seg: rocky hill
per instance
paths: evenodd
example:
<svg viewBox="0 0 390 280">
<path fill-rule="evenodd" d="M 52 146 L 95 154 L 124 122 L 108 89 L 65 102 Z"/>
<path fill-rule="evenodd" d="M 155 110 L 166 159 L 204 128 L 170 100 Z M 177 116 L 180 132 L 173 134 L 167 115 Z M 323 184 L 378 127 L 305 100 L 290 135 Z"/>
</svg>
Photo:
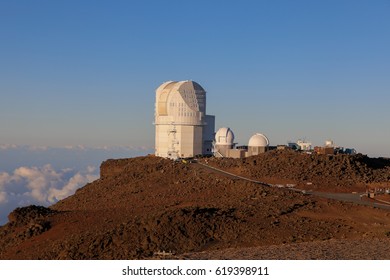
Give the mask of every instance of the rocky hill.
<svg viewBox="0 0 390 280">
<path fill-rule="evenodd" d="M 112 259 L 173 258 L 198 258 L 212 258 L 225 250 L 234 258 L 251 258 L 240 253 L 245 247 L 257 251 L 271 252 L 270 246 L 307 246 L 325 242 L 351 241 L 369 245 L 373 239 L 386 246 L 390 238 L 390 211 L 339 202 L 302 194 L 286 189 L 272 188 L 225 176 L 194 163 L 177 162 L 152 156 L 107 161 L 101 164 L 101 178 L 80 189 L 73 195 L 48 208 L 33 206 L 15 209 L 9 216 L 9 222 L 0 228 L 0 259 Z M 304 185 L 310 180 L 319 188 L 346 189 L 374 182 L 388 183 L 390 176 L 388 159 L 372 159 L 362 156 L 325 157 L 287 152 L 274 151 L 258 156 L 240 160 L 226 159 L 207 159 L 209 164 L 258 179 L 285 182 L 290 181 Z M 322 257 L 311 253 L 306 248 L 307 254 L 303 256 L 281 254 L 282 258 L 299 258 Z M 340 253 L 335 258 L 351 258 L 351 250 L 344 250 L 344 255 Z M 390 258 L 390 252 L 383 255 L 370 255 L 361 258 Z M 267 255 L 257 255 L 266 259 Z"/>
<path fill-rule="evenodd" d="M 384 187 L 390 187 L 390 159 L 382 158 L 369 158 L 368 156 L 360 154 L 354 155 L 323 155 L 300 153 L 290 150 L 274 150 L 257 156 L 241 159 L 221 158 L 223 159 L 213 158 L 205 160 L 210 165 L 238 174 L 261 181 L 277 183 L 289 182 L 298 185 L 303 188 L 310 182 L 310 189 L 318 190 L 339 192 L 360 191 L 364 191 L 367 186 L 383 183 Z"/>
</svg>

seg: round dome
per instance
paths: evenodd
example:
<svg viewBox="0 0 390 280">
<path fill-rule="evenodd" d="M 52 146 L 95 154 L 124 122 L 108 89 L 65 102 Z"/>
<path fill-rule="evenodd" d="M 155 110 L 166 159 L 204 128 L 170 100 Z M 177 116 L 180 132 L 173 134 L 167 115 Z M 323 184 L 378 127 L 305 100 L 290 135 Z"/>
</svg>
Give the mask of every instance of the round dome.
<svg viewBox="0 0 390 280">
<path fill-rule="evenodd" d="M 155 115 L 156 123 L 161 123 L 170 124 L 172 123 L 186 125 L 201 125 L 206 121 L 204 120 L 206 113 L 206 92 L 199 84 L 193 81 L 168 81 L 159 86 L 156 91 Z"/>
<path fill-rule="evenodd" d="M 192 90 L 198 93 L 198 92 L 202 92 L 204 93 L 206 92 L 202 86 L 196 82 L 195 81 L 187 80 L 185 81 L 177 82 L 177 83 L 179 87 L 179 91 L 182 90 Z"/>
<path fill-rule="evenodd" d="M 260 133 L 255 133 L 250 139 L 248 145 L 250 147 L 266 147 L 269 145 L 269 141 L 267 137 L 264 135 Z"/>
<path fill-rule="evenodd" d="M 234 135 L 231 129 L 226 127 L 223 127 L 218 130 L 215 136 L 216 145 L 232 145 L 234 141 Z"/>
</svg>

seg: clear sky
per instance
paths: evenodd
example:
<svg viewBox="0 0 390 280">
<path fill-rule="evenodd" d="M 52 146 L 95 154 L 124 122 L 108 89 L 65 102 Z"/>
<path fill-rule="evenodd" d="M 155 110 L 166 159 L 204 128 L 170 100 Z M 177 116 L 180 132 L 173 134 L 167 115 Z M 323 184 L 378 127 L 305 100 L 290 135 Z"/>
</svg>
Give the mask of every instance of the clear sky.
<svg viewBox="0 0 390 280">
<path fill-rule="evenodd" d="M 244 145 L 255 131 L 265 133 L 273 146 L 304 137 L 315 145 L 322 145 L 327 138 L 344 147 L 355 147 L 358 151 L 374 156 L 390 156 L 390 0 L 282 1 L 149 1 L 96 1 L 48 0 L 44 1 L 0 0 L 0 144 L 51 146 L 81 145 L 88 146 L 144 146 L 152 149 L 154 142 L 153 122 L 155 90 L 162 82 L 169 80 L 195 80 L 207 90 L 207 111 L 216 116 L 216 127 L 229 126 L 235 132 L 237 141 Z"/>
</svg>

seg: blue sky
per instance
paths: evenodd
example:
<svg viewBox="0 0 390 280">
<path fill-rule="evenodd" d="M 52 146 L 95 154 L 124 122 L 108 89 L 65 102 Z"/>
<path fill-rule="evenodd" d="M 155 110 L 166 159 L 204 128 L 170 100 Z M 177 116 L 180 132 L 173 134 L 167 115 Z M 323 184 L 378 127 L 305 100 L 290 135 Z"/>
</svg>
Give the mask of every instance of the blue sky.
<svg viewBox="0 0 390 280">
<path fill-rule="evenodd" d="M 200 83 L 208 93 L 208 113 L 216 115 L 216 126 L 231 126 L 240 144 L 245 144 L 254 132 L 264 132 L 274 145 L 304 137 L 315 145 L 321 145 L 328 137 L 341 146 L 354 147 L 359 151 L 374 156 L 390 156 L 389 104 L 390 44 L 390 1 L 130 1 L 10 1 L 0 0 L 0 144 L 57 146 L 74 145 L 99 146 L 121 146 L 125 145 L 154 147 L 153 113 L 155 90 L 163 81 L 191 79 Z"/>
<path fill-rule="evenodd" d="M 307 139 L 315 145 L 321 145 L 328 139 L 333 139 L 336 145 L 355 148 L 360 152 L 373 156 L 390 156 L 390 77 L 390 1 L 342 1 L 269 1 L 144 1 L 0 0 L 0 225 L 6 222 L 7 213 L 16 207 L 31 204 L 48 205 L 73 193 L 78 188 L 99 177 L 99 163 L 107 158 L 130 157 L 154 152 L 154 129 L 153 125 L 155 89 L 163 82 L 169 80 L 195 80 L 207 90 L 207 112 L 216 116 L 216 127 L 228 126 L 234 131 L 238 144 L 246 144 L 253 133 L 260 132 L 267 135 L 272 145 L 285 144 L 289 140 Z"/>
</svg>

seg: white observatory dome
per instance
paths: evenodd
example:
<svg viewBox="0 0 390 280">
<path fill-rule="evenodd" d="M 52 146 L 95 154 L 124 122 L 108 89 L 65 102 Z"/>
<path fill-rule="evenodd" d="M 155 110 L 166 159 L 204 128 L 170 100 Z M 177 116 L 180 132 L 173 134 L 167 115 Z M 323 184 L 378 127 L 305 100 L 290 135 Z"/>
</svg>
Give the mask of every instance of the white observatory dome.
<svg viewBox="0 0 390 280">
<path fill-rule="evenodd" d="M 169 125 L 173 123 L 177 125 L 204 125 L 204 117 L 206 113 L 206 92 L 199 84 L 193 81 L 182 81 L 178 82 L 170 81 L 164 83 L 156 89 L 155 122 L 159 124 Z"/>
<path fill-rule="evenodd" d="M 233 145 L 234 139 L 234 134 L 230 128 L 224 127 L 218 130 L 215 136 L 216 145 Z"/>
<path fill-rule="evenodd" d="M 248 146 L 251 147 L 266 147 L 269 145 L 269 141 L 267 137 L 264 135 L 260 133 L 257 133 L 253 135 L 249 140 Z"/>
<path fill-rule="evenodd" d="M 334 143 L 333 140 L 326 140 L 325 142 L 325 146 L 328 147 L 334 147 Z"/>
</svg>

